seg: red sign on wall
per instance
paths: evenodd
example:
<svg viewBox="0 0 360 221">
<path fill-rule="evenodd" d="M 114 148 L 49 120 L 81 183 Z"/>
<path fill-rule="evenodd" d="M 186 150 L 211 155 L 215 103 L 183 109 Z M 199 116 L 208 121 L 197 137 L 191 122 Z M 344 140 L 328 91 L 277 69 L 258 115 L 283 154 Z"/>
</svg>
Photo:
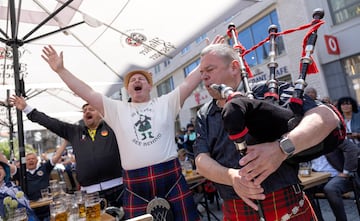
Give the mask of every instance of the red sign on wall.
<svg viewBox="0 0 360 221">
<path fill-rule="evenodd" d="M 327 50 L 329 54 L 339 55 L 340 54 L 340 50 L 337 39 L 335 36 L 329 35 L 324 35 L 326 46 Z"/>
</svg>

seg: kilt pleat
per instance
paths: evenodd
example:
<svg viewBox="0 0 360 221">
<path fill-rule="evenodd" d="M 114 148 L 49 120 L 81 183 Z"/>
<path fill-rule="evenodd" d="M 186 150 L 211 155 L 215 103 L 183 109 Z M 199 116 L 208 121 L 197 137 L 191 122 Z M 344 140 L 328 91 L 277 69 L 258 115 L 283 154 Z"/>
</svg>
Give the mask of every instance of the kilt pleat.
<svg viewBox="0 0 360 221">
<path fill-rule="evenodd" d="M 289 187 L 267 194 L 265 200 L 261 201 L 262 206 L 265 216 L 265 220 L 270 221 L 280 221 L 285 218 L 284 215 L 288 214 L 285 220 L 298 221 L 317 221 L 315 213 L 308 199 L 305 194 L 301 191 L 298 192 L 294 191 L 294 186 L 289 186 Z M 257 211 L 254 210 L 246 204 L 240 199 L 232 200 L 224 200 L 223 207 L 224 217 L 223 221 L 252 221 L 260 219 Z M 294 209 L 297 213 L 293 214 Z"/>
</svg>

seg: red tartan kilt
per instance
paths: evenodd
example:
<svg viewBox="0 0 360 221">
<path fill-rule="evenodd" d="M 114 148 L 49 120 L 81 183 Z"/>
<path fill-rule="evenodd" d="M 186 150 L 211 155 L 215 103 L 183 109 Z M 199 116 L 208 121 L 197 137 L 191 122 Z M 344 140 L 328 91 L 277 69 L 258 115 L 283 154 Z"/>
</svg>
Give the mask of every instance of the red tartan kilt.
<svg viewBox="0 0 360 221">
<path fill-rule="evenodd" d="M 301 190 L 298 194 L 294 190 L 292 186 L 267 194 L 265 200 L 261 201 L 263 209 L 265 216 L 265 220 L 270 221 L 279 220 L 286 214 L 291 214 L 294 207 L 298 207 L 299 209 L 296 214 L 292 214 L 289 220 L 294 221 L 316 221 L 317 219 L 314 211 L 308 199 L 305 194 Z M 254 210 L 246 204 L 240 199 L 235 200 L 224 200 L 223 209 L 224 218 L 222 219 L 225 221 L 257 221 L 260 219 L 257 211 Z M 299 206 L 302 199 L 303 205 Z"/>
</svg>

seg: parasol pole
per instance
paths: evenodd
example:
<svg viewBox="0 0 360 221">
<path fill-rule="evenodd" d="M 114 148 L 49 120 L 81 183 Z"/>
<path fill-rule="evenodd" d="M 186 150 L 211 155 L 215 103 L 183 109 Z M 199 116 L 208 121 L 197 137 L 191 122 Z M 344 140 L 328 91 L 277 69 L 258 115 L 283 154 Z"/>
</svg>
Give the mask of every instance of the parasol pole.
<svg viewBox="0 0 360 221">
<path fill-rule="evenodd" d="M 20 78 L 19 51 L 18 50 L 25 42 L 25 40 L 48 21 L 52 18 L 73 1 L 74 0 L 69 0 L 61 7 L 49 16 L 42 22 L 26 35 L 22 40 L 18 39 L 18 26 L 19 22 L 16 16 L 15 1 L 13 0 L 8 0 L 10 18 L 11 28 L 11 38 L 7 40 L 0 38 L 1 41 L 6 43 L 6 45 L 12 48 L 13 56 L 14 79 L 15 83 L 15 95 L 20 96 L 26 97 L 24 87 L 24 80 Z M 19 182 L 21 187 L 26 194 L 28 189 L 27 187 L 26 168 L 25 150 L 24 141 L 24 131 L 23 124 L 22 111 L 16 110 L 17 120 L 18 135 L 19 145 L 19 161 L 20 159 Z M 53 32 L 49 33 L 52 34 L 60 31 L 59 29 L 58 31 Z M 83 22 L 76 24 L 77 25 L 82 24 Z M 3 31 L 0 33 L 4 34 Z M 67 28 L 61 29 L 63 30 Z"/>
<path fill-rule="evenodd" d="M 13 0 L 9 0 L 9 5 L 11 25 L 11 40 L 8 41 L 8 46 L 12 47 L 13 57 L 14 78 L 15 84 L 15 94 L 18 96 L 22 96 L 21 86 L 19 74 L 20 70 L 19 61 L 19 54 L 18 47 L 22 45 L 18 40 L 17 35 L 17 28 L 18 22 L 16 18 L 15 8 L 15 4 Z M 24 140 L 23 122 L 22 115 L 22 111 L 16 110 L 17 119 L 18 137 L 19 152 L 20 168 L 19 175 L 20 173 L 19 179 L 20 185 L 23 191 L 27 194 L 27 191 L 26 166 Z"/>
<path fill-rule="evenodd" d="M 10 156 L 10 162 L 13 163 L 15 158 L 14 149 L 14 142 L 13 138 L 14 128 L 13 128 L 14 126 L 12 121 L 11 110 L 11 106 L 8 102 L 10 95 L 10 91 L 8 88 L 7 93 L 7 103 L 6 107 L 8 111 L 9 129 L 9 138 Z"/>
</svg>

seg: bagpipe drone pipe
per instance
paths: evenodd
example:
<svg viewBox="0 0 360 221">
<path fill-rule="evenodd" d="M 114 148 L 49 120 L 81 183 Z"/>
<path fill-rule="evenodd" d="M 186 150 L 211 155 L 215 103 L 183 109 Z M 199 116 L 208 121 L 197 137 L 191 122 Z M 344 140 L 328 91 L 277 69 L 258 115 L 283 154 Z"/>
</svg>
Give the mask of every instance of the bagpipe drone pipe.
<svg viewBox="0 0 360 221">
<path fill-rule="evenodd" d="M 222 97 L 227 100 L 222 112 L 224 128 L 228 133 L 230 139 L 234 141 L 240 153 L 245 154 L 247 145 L 266 142 L 272 142 L 280 139 L 285 134 L 297 126 L 303 117 L 304 91 L 306 84 L 305 80 L 308 73 L 317 73 L 316 64 L 313 62 L 312 55 L 317 38 L 317 30 L 324 22 L 321 20 L 325 14 L 322 9 L 315 9 L 313 13 L 313 19 L 311 23 L 301 26 L 297 28 L 278 33 L 275 25 L 269 26 L 269 36 L 261 42 L 269 41 L 270 47 L 268 68 L 270 72 L 270 77 L 266 84 L 267 92 L 264 93 L 264 99 L 260 100 L 254 98 L 254 94 L 249 85 L 248 80 L 250 70 L 243 58 L 247 51 L 243 47 L 237 39 L 236 26 L 230 23 L 227 33 L 234 43 L 233 47 L 239 54 L 239 62 L 241 70 L 242 81 L 244 86 L 245 94 L 233 91 L 233 89 L 224 85 L 212 85 L 211 87 L 218 90 Z M 276 50 L 276 46 L 275 39 L 278 35 L 290 33 L 297 30 L 300 30 L 311 27 L 311 29 L 304 38 L 303 47 L 303 53 L 300 62 L 300 73 L 298 78 L 295 83 L 293 91 L 287 108 L 279 105 L 279 93 L 278 82 L 275 77 L 276 67 L 278 66 L 275 60 Z M 320 143 L 302 152 L 295 154 L 286 161 L 293 163 L 305 162 L 332 151 L 345 139 L 345 128 L 343 122 L 335 129 Z M 332 106 L 333 112 L 334 110 L 341 119 L 341 114 Z M 261 45 L 260 43 L 251 50 Z"/>
</svg>

